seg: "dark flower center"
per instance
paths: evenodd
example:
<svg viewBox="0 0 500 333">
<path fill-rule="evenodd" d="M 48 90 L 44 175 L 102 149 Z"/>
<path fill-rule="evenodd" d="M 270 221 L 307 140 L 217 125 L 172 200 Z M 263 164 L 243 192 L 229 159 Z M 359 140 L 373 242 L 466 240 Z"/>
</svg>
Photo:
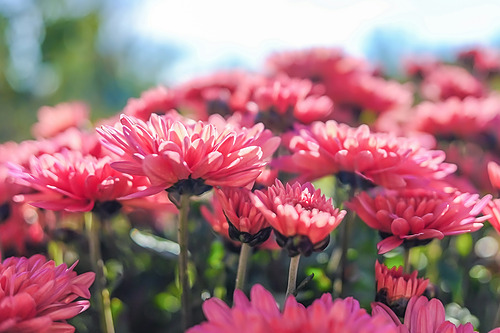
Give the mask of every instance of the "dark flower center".
<svg viewBox="0 0 500 333">
<path fill-rule="evenodd" d="M 320 252 L 324 250 L 328 245 L 330 241 L 330 237 L 329 235 L 322 240 L 314 244 L 311 241 L 308 236 L 303 235 L 285 236 L 278 232 L 279 231 L 274 230 L 276 236 L 276 240 L 279 246 L 287 250 L 290 257 L 296 256 L 300 254 L 304 256 L 310 256 L 314 252 Z"/>
</svg>

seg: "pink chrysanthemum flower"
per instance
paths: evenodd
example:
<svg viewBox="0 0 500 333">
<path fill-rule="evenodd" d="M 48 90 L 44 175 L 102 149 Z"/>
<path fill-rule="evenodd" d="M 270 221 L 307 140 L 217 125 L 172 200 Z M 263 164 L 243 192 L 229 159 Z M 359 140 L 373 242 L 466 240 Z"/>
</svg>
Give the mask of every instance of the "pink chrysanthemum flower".
<svg viewBox="0 0 500 333">
<path fill-rule="evenodd" d="M 399 137 L 386 133 L 372 133 L 366 124 L 355 128 L 332 121 L 325 122 L 315 122 L 308 127 L 300 125 L 296 126 L 296 130 L 283 136 L 284 143 L 291 151 L 292 155 L 279 158 L 276 162 L 276 166 L 285 171 L 297 173 L 300 180 L 314 180 L 327 175 L 336 174 L 342 181 L 357 185 L 356 181 L 362 185 L 380 185 L 388 188 L 419 187 L 436 179 L 440 179 L 456 170 L 456 166 L 444 162 L 445 156 L 443 151 L 425 149 L 417 139 Z"/>
<path fill-rule="evenodd" d="M 421 84 L 420 90 L 424 98 L 434 101 L 445 100 L 450 97 L 454 96 L 463 99 L 468 96 L 479 97 L 483 96 L 486 90 L 482 83 L 463 68 L 456 66 L 441 65 L 435 68 L 427 74 Z"/>
<path fill-rule="evenodd" d="M 500 125 L 500 97 L 495 94 L 485 98 L 478 98 L 470 96 L 466 97 L 462 100 L 456 97 L 450 97 L 446 101 L 434 103 L 428 102 L 424 102 L 415 107 L 411 120 L 408 120 L 408 126 L 410 130 L 425 132 L 435 135 L 439 138 L 451 140 L 458 138 L 473 140 L 485 146 L 490 145 L 493 137 L 495 136 Z"/>
<path fill-rule="evenodd" d="M 397 329 L 393 322 L 384 315 L 370 316 L 365 310 L 360 308 L 359 303 L 353 298 L 340 299 L 332 300 L 331 295 L 325 294 L 319 299 L 315 300 L 309 307 L 305 307 L 297 302 L 293 296 L 289 296 L 281 313 L 273 295 L 258 284 L 251 289 L 250 300 L 239 290 L 234 291 L 234 304 L 231 309 L 222 301 L 216 298 L 212 298 L 204 302 L 203 308 L 207 321 L 189 329 L 186 333 L 192 333 L 273 332 L 292 333 L 305 332 L 318 333 L 322 332 L 363 333 L 396 333 Z"/>
<path fill-rule="evenodd" d="M 376 293 L 375 301 L 383 303 L 390 307 L 399 317 L 404 316 L 407 304 L 410 298 L 414 296 L 421 296 L 425 291 L 429 282 L 429 279 L 417 278 L 418 272 L 414 270 L 412 273 L 408 274 L 403 273 L 403 267 L 401 266 L 389 269 L 387 266 L 376 261 L 375 265 Z"/>
<path fill-rule="evenodd" d="M 326 95 L 332 99 L 334 103 L 357 110 L 369 109 L 378 113 L 397 108 L 410 106 L 413 99 L 412 92 L 410 88 L 395 81 L 388 81 L 375 75 L 375 69 L 368 65 L 366 61 L 348 56 L 338 49 L 314 48 L 309 50 L 278 53 L 268 58 L 268 68 L 274 73 L 283 73 L 291 77 L 306 79 L 323 84 L 326 89 Z M 331 116 L 336 117 L 335 113 Z"/>
<path fill-rule="evenodd" d="M 385 253 L 401 245 L 411 247 L 426 244 L 435 238 L 440 239 L 446 236 L 476 231 L 482 227 L 488 216 L 478 216 L 491 198 L 490 194 L 480 199 L 478 194 L 462 193 L 446 193 L 429 190 L 404 190 L 398 191 L 382 190 L 373 197 L 364 191 L 353 198 L 347 205 L 351 209 L 356 212 L 365 223 L 372 228 L 378 230 L 384 239 L 377 244 L 379 254 Z"/>
<path fill-rule="evenodd" d="M 121 205 L 126 203 L 125 197 L 147 188 L 151 183 L 144 177 L 136 177 L 122 173 L 111 168 L 111 157 L 106 157 L 99 159 L 89 155 L 83 156 L 80 152 L 64 150 L 60 153 L 48 154 L 31 158 L 28 168 L 12 165 L 11 174 L 19 181 L 23 181 L 39 192 L 32 194 L 26 194 L 23 199 L 37 207 L 52 210 L 64 210 L 72 212 L 82 212 L 93 211 L 104 214 L 113 214 L 115 210 L 121 208 Z"/>
<path fill-rule="evenodd" d="M 104 145 L 122 157 L 122 161 L 112 163 L 112 167 L 119 171 L 135 175 L 147 176 L 153 185 L 143 195 L 153 194 L 165 189 L 171 192 L 180 194 L 187 193 L 198 195 L 206 191 L 212 186 L 220 186 L 243 187 L 252 184 L 261 172 L 279 145 L 281 138 L 275 137 L 261 123 L 249 129 L 234 130 L 231 126 L 221 129 L 213 125 L 200 122 L 186 125 L 180 122 L 153 114 L 147 124 L 135 118 L 122 115 L 120 128 L 105 126 L 98 130 L 102 136 Z"/>
<path fill-rule="evenodd" d="M 286 77 L 279 77 L 274 80 L 271 80 L 265 85 L 258 87 L 255 91 L 252 99 L 259 111 L 257 115 L 257 121 L 262 122 L 269 128 L 275 131 L 282 132 L 291 129 L 296 121 L 304 124 L 308 124 L 314 121 L 322 120 L 326 120 L 333 109 L 333 101 L 323 93 L 324 88 L 306 79 L 293 79 Z"/>
<path fill-rule="evenodd" d="M 500 199 L 497 198 L 490 201 L 487 206 L 483 208 L 483 213 L 490 216 L 489 220 L 490 224 L 494 227 L 497 232 L 500 233 Z M 494 162 L 490 162 L 488 165 L 488 173 L 490 181 L 493 187 L 497 192 L 500 191 L 500 165 Z"/>
<path fill-rule="evenodd" d="M 144 91 L 139 98 L 130 98 L 123 110 L 123 113 L 145 121 L 150 118 L 151 114 L 155 113 L 158 114 L 165 114 L 176 108 L 178 104 L 178 94 L 175 90 L 167 88 L 163 86 L 160 86 Z"/>
<path fill-rule="evenodd" d="M 271 227 L 262 214 L 252 203 L 250 199 L 251 191 L 245 188 L 216 188 L 215 194 L 228 221 L 229 227 L 229 236 L 234 240 L 249 244 L 253 246 L 259 245 L 268 239 L 271 233 Z"/>
<path fill-rule="evenodd" d="M 70 128 L 79 128 L 86 125 L 89 125 L 89 108 L 84 102 L 69 102 L 59 104 L 53 107 L 47 106 L 41 107 L 38 111 L 38 122 L 33 125 L 32 130 L 34 137 L 39 138 L 49 138 Z"/>
<path fill-rule="evenodd" d="M 287 249 L 290 256 L 301 254 L 308 256 L 314 251 L 321 251 L 329 244 L 330 233 L 339 225 L 346 213 L 334 207 L 331 199 L 326 199 L 319 189 L 315 190 L 311 183 L 306 183 L 302 185 L 297 182 L 292 185 L 288 184 L 284 186 L 277 178 L 275 184 L 264 191 L 255 191 L 252 197 L 254 204 L 261 212 L 275 231 L 277 241 L 280 246 Z"/>
<path fill-rule="evenodd" d="M 445 319 L 445 310 L 443 305 L 440 300 L 434 298 L 430 300 L 423 296 L 414 296 L 409 301 L 404 317 L 404 323 L 402 324 L 396 314 L 384 304 L 380 303 L 372 303 L 372 315 L 377 315 L 384 316 L 388 319 L 392 319 L 394 323 L 398 326 L 399 333 L 476 333 L 471 323 L 463 324 L 457 326 L 451 322 Z M 488 333 L 498 333 L 499 329 L 494 329 Z"/>
<path fill-rule="evenodd" d="M 219 114 L 225 117 L 235 113 L 252 113 L 256 110 L 251 110 L 248 103 L 253 92 L 258 87 L 264 85 L 267 80 L 264 76 L 239 70 L 232 70 L 216 72 L 207 76 L 198 77 L 182 84 L 177 88 L 179 99 L 179 108 L 184 110 L 191 114 L 195 119 L 202 120 L 206 120 L 210 115 Z"/>
<path fill-rule="evenodd" d="M 458 60 L 463 63 L 466 67 L 474 72 L 474 73 L 486 78 L 489 76 L 500 73 L 500 53 L 498 50 L 491 48 L 474 48 L 461 51 L 458 54 Z"/>
<path fill-rule="evenodd" d="M 36 255 L 29 258 L 22 258 L 12 257 L 4 260 L 0 265 L 0 332 L 4 333 L 13 332 L 38 333 L 59 332 L 74 332 L 75 328 L 65 321 L 86 310 L 89 306 L 89 300 L 74 301 L 80 297 L 86 299 L 90 298 L 89 286 L 93 283 L 95 275 L 92 271 L 78 275 L 73 271 L 76 263 L 69 268 L 64 264 L 56 267 L 54 261 L 48 261 L 41 255 Z"/>
</svg>

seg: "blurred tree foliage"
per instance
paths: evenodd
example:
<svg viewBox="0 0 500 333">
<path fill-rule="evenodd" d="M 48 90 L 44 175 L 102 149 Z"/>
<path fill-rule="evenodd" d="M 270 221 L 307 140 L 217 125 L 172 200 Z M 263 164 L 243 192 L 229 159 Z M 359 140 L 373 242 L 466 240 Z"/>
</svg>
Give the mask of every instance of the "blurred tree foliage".
<svg viewBox="0 0 500 333">
<path fill-rule="evenodd" d="M 116 54 L 99 51 L 100 29 L 103 23 L 105 6 L 111 6 L 111 1 L 100 1 L 88 0 L 84 1 L 54 0 L 41 1 L 33 0 L 8 1 L 0 0 L 0 104 L 2 119 L 0 123 L 0 142 L 11 140 L 20 140 L 30 138 L 30 127 L 35 122 L 37 109 L 44 105 L 52 105 L 71 100 L 82 100 L 90 105 L 93 120 L 108 116 L 122 109 L 129 97 L 138 96 L 141 91 L 151 86 L 152 82 L 135 79 L 133 72 L 122 70 Z M 115 38 L 115 36 L 105 36 L 105 38 Z"/>
</svg>

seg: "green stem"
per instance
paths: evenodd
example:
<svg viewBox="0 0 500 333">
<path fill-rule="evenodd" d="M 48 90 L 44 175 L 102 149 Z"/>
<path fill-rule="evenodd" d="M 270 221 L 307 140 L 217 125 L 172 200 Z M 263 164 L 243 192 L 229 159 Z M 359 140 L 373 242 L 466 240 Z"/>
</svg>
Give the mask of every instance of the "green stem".
<svg viewBox="0 0 500 333">
<path fill-rule="evenodd" d="M 291 295 L 295 295 L 297 283 L 297 276 L 300 257 L 300 254 L 293 257 L 291 257 L 290 262 L 289 270 L 288 283 L 286 294 L 286 299 Z"/>
<path fill-rule="evenodd" d="M 106 278 L 104 272 L 104 260 L 103 262 L 100 246 L 100 239 L 99 235 L 100 227 L 100 221 L 96 218 L 92 212 L 85 212 L 85 224 L 88 237 L 90 257 L 93 269 L 96 274 L 95 283 L 95 287 L 97 290 L 98 305 L 99 309 L 101 330 L 106 333 L 115 333 L 110 303 L 110 293 L 106 286 L 107 284 Z"/>
<path fill-rule="evenodd" d="M 338 276 L 340 276 L 334 285 L 336 293 L 341 297 L 344 296 L 347 279 L 347 272 L 348 260 L 347 255 L 349 247 L 350 236 L 352 228 L 355 218 L 356 214 L 352 211 L 348 211 L 347 215 L 342 224 L 340 229 L 341 235 L 341 240 L 340 238 L 341 246 L 340 262 L 338 268 L 339 272 Z"/>
<path fill-rule="evenodd" d="M 239 259 L 237 275 L 235 285 L 235 289 L 243 290 L 244 287 L 247 268 L 248 260 L 251 254 L 251 246 L 247 243 L 242 243 Z"/>
<path fill-rule="evenodd" d="M 404 265 L 403 270 L 404 273 L 407 274 L 411 273 L 410 254 L 410 248 L 404 247 L 403 258 Z"/>
<path fill-rule="evenodd" d="M 182 194 L 180 199 L 179 210 L 178 237 L 178 241 L 180 249 L 178 266 L 179 264 L 179 278 L 181 290 L 181 301 L 182 321 L 182 325 L 184 332 L 191 324 L 191 294 L 188 271 L 188 219 L 190 200 L 190 196 L 186 194 Z"/>
</svg>

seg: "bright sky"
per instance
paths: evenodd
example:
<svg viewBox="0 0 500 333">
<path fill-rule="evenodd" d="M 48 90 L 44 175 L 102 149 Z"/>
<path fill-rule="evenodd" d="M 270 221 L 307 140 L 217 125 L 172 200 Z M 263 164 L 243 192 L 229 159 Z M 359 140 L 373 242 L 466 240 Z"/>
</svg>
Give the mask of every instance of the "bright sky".
<svg viewBox="0 0 500 333">
<path fill-rule="evenodd" d="M 429 46 L 456 46 L 466 44 L 490 44 L 494 36 L 500 36 L 500 0 L 494 0 L 338 0 L 255 0 L 249 1 L 227 0 L 146 0 L 135 10 L 132 28 L 139 34 L 160 42 L 176 43 L 186 50 L 185 56 L 173 67 L 173 75 L 180 80 L 231 64 L 243 64 L 251 68 L 259 68 L 264 58 L 273 51 L 314 46 L 340 46 L 350 54 L 363 56 L 367 55 L 367 42 L 373 37 L 375 28 L 391 29 L 408 36 L 409 42 Z"/>
</svg>

